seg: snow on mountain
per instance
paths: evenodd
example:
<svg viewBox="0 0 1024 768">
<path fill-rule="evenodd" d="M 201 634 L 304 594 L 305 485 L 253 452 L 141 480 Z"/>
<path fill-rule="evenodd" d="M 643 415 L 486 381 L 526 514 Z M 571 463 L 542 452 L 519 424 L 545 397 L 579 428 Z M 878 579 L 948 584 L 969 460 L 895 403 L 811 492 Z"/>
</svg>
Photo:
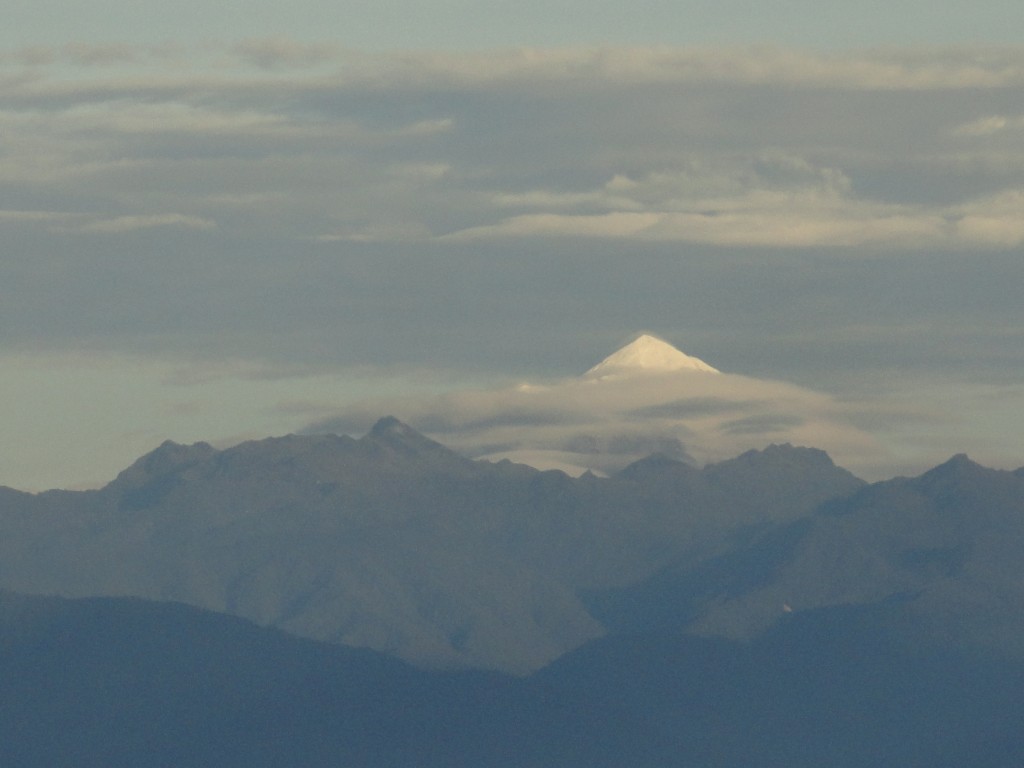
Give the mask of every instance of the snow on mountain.
<svg viewBox="0 0 1024 768">
<path fill-rule="evenodd" d="M 585 373 L 584 377 L 598 379 L 651 372 L 658 373 L 688 370 L 709 373 L 721 372 L 698 358 L 687 355 L 670 344 L 646 333 L 629 344 L 618 350 Z"/>
<path fill-rule="evenodd" d="M 383 398 L 357 404 L 333 418 L 313 424 L 306 431 L 344 433 L 360 429 L 379 413 L 398 412 L 408 423 L 428 429 L 428 435 L 464 456 L 497 461 L 508 459 L 542 469 L 558 469 L 574 476 L 585 472 L 610 475 L 654 452 L 702 465 L 775 443 L 821 447 L 854 472 L 877 474 L 888 463 L 883 445 L 848 421 L 849 407 L 826 394 L 782 381 L 760 379 L 720 370 L 651 335 L 641 335 L 584 373 L 536 383 L 482 390 L 460 390 L 417 397 Z"/>
</svg>

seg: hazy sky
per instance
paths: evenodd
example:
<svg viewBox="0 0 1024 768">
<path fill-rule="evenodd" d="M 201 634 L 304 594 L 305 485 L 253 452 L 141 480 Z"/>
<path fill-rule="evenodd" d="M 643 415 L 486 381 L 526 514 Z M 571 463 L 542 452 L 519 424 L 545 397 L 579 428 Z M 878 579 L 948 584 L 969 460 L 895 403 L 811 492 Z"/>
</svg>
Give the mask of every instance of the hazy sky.
<svg viewBox="0 0 1024 768">
<path fill-rule="evenodd" d="M 78 40 L 126 40 L 146 43 L 279 36 L 308 40 L 331 39 L 346 46 L 373 50 L 428 49 L 476 50 L 509 46 L 556 46 L 599 43 L 693 45 L 761 42 L 829 48 L 886 44 L 1015 43 L 1019 40 L 1020 6 L 1010 0 L 980 0 L 974 3 L 864 0 L 780 0 L 770 3 L 759 0 L 634 0 L 630 2 L 596 2 L 585 0 L 436 0 L 351 0 L 342 4 L 318 0 L 294 0 L 286 4 L 275 0 L 180 0 L 174 3 L 133 2 L 124 0 L 9 0 L 5 5 L 4 44 L 14 46 L 37 43 L 60 44 Z"/>
<path fill-rule="evenodd" d="M 814 439 L 852 469 L 871 477 L 918 471 L 960 450 L 997 467 L 1024 465 L 1024 46 L 1013 45 L 1023 16 L 1017 5 L 835 2 L 433 3 L 28 3 L 7 4 L 0 38 L 0 409 L 6 437 L 0 450 L 0 483 L 27 489 L 100 483 L 165 438 L 220 443 L 292 431 L 333 418 L 360 428 L 378 405 L 467 447 L 450 414 L 475 403 L 482 418 L 515 425 L 503 448 L 528 448 L 544 418 L 573 422 L 545 443 L 624 440 L 657 414 L 716 402 L 714 393 L 667 390 L 633 408 L 626 394 L 594 399 L 591 425 L 573 378 L 644 330 L 753 385 L 721 429 L 758 447 L 777 438 Z M 522 405 L 523 381 L 546 387 L 544 408 Z"/>
</svg>

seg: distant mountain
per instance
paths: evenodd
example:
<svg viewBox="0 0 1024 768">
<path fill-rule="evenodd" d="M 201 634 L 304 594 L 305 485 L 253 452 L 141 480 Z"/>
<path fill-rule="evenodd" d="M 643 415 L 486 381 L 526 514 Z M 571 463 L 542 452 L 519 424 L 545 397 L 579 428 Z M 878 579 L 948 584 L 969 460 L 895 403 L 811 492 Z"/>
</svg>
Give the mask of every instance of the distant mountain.
<svg viewBox="0 0 1024 768">
<path fill-rule="evenodd" d="M 867 485 L 812 448 L 777 445 L 700 469 L 663 455 L 651 455 L 607 479 L 468 460 L 389 416 L 362 437 L 292 436 L 249 442 L 227 450 L 163 443 L 98 491 L 27 494 L 0 488 L 0 715 L 0 765 L 159 768 L 312 766 L 459 768 L 662 768 L 667 765 L 818 767 L 1014 768 L 1024 763 L 1024 473 L 990 470 L 960 455 L 922 475 Z"/>
<path fill-rule="evenodd" d="M 504 462 L 493 464 L 468 460 L 391 418 L 384 418 L 360 439 L 327 435 L 272 438 L 217 451 L 203 442 L 189 447 L 167 443 L 140 459 L 99 492 L 47 492 L 35 497 L 11 492 L 0 508 L 0 586 L 19 591 L 77 597 L 126 595 L 183 602 L 244 617 L 307 637 L 380 650 L 428 667 L 478 666 L 524 673 L 607 631 L 587 607 L 585 595 L 638 583 L 666 566 L 691 567 L 765 528 L 807 516 L 823 501 L 849 494 L 864 484 L 817 451 L 780 446 L 700 470 L 670 459 L 651 457 L 610 478 L 568 476 Z"/>
<path fill-rule="evenodd" d="M 959 456 L 917 478 L 900 478 L 872 485 L 824 503 L 810 516 L 770 527 L 749 538 L 734 537 L 732 546 L 696 564 L 683 558 L 628 586 L 588 594 L 588 609 L 614 633 L 673 629 L 690 633 L 751 640 L 792 615 L 828 607 L 889 605 L 887 630 L 898 631 L 920 651 L 963 650 L 1024 660 L 1024 570 L 1018 553 L 1024 550 L 1024 478 L 1021 473 L 989 470 Z"/>
<path fill-rule="evenodd" d="M 1024 658 L 1024 473 L 987 470 L 960 456 L 921 476 L 866 485 L 815 449 L 780 445 L 701 468 L 653 454 L 609 478 L 538 471 L 519 464 L 470 461 L 388 416 L 361 438 L 328 435 L 274 437 L 219 451 L 206 444 L 162 444 L 99 491 L 28 494 L 0 491 L 0 589 L 72 597 L 127 596 L 176 601 L 248 619 L 304 637 L 377 650 L 427 668 L 487 668 L 525 675 L 600 636 L 672 630 L 748 641 L 794 613 L 841 605 L 870 605 L 899 598 L 901 620 L 934 648 L 978 648 Z"/>
<path fill-rule="evenodd" d="M 698 358 L 687 355 L 670 344 L 648 334 L 642 334 L 632 342 L 621 348 L 587 371 L 584 376 L 590 378 L 602 378 L 612 376 L 635 375 L 646 372 L 694 371 L 705 373 L 720 373 L 717 369 Z"/>
<path fill-rule="evenodd" d="M 1019 554 L 1024 550 L 1024 477 L 1021 473 L 986 469 L 960 455 L 916 478 L 900 478 L 863 488 L 849 496 L 826 503 L 812 518 L 789 527 L 786 558 L 754 589 L 723 599 L 703 614 L 696 627 L 702 631 L 748 638 L 776 620 L 784 605 L 796 612 L 829 605 L 870 604 L 898 597 L 904 601 L 903 620 L 922 643 L 944 647 L 979 647 L 1024 658 L 1024 568 Z M 759 543 L 750 549 L 747 557 L 764 558 L 766 546 Z"/>
</svg>

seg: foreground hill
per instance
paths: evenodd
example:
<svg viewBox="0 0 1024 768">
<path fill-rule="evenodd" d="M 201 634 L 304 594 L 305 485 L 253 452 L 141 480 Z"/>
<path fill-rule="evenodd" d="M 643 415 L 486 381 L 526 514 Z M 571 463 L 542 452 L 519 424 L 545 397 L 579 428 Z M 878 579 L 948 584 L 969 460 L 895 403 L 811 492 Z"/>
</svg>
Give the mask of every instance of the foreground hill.
<svg viewBox="0 0 1024 768">
<path fill-rule="evenodd" d="M 77 768 L 166 768 L 285 768 L 290 766 L 372 768 L 411 764 L 425 768 L 600 768 L 684 765 L 860 768 L 864 766 L 1010 768 L 1024 761 L 1024 664 L 983 654 L 915 649 L 900 632 L 890 632 L 892 606 L 830 608 L 791 615 L 750 644 L 663 631 L 595 640 L 526 679 L 481 672 L 428 672 L 373 652 L 304 640 L 241 620 L 176 604 L 109 598 L 68 600 L 1 593 L 0 604 L 0 764 L 30 768 L 71 765 Z"/>
<path fill-rule="evenodd" d="M 246 443 L 220 452 L 203 443 L 187 446 L 166 443 L 140 460 L 100 491 L 0 495 L 0 588 L 68 596 L 131 596 L 177 601 L 246 618 L 310 638 L 375 649 L 431 667 L 485 667 L 525 673 L 606 632 L 585 597 L 637 584 L 667 567 L 692 568 L 776 526 L 804 518 L 825 501 L 846 496 L 864 485 L 817 450 L 777 446 L 700 470 L 663 457 L 650 457 L 609 478 L 568 476 L 504 462 L 496 464 L 469 461 L 389 417 L 363 437 L 291 436 Z"/>
</svg>

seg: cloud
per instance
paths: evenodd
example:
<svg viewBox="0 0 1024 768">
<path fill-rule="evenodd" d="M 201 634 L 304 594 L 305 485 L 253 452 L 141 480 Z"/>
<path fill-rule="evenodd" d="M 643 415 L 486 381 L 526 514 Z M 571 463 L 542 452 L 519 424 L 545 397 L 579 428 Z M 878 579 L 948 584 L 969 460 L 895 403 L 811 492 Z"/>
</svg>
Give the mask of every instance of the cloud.
<svg viewBox="0 0 1024 768">
<path fill-rule="evenodd" d="M 816 166 L 801 156 L 773 152 L 742 158 L 696 162 L 675 170 L 661 170 L 635 178 L 619 174 L 590 191 L 561 193 L 548 189 L 496 196 L 496 208 L 546 209 L 501 219 L 497 223 L 472 227 L 442 236 L 447 241 L 475 241 L 493 238 L 554 237 L 616 238 L 748 247 L 876 247 L 943 248 L 971 246 L 1012 247 L 1024 242 L 1019 194 L 1014 190 L 952 206 L 934 207 L 872 201 L 853 196 L 851 179 L 840 169 Z M 577 214 L 571 209 L 592 209 Z"/>
<path fill-rule="evenodd" d="M 1024 186 L 1024 149 L 963 140 L 1013 130 L 1020 118 L 1006 115 L 1004 90 L 1024 84 L 1024 50 L 885 50 L 832 55 L 775 48 L 708 49 L 600 48 L 438 53 L 358 54 L 329 43 L 303 43 L 282 38 L 245 41 L 231 47 L 68 46 L 11 55 L 0 61 L 0 124 L 5 143 L 0 180 L 10 199 L 50 196 L 62 204 L 48 209 L 108 220 L 176 212 L 210 221 L 240 239 L 254 234 L 322 242 L 436 242 L 571 238 L 705 244 L 730 247 L 865 248 L 1014 247 L 1022 241 L 1010 212 L 973 211 L 990 198 Z"/>
<path fill-rule="evenodd" d="M 222 71 L 226 70 L 301 71 L 336 64 L 332 82 L 345 86 L 405 89 L 411 87 L 477 87 L 540 82 L 581 86 L 610 84 L 624 87 L 665 84 L 700 84 L 903 91 L 1011 88 L 1024 83 L 1024 53 L 1015 46 L 880 47 L 872 49 L 831 52 L 768 45 L 700 46 L 583 46 L 552 48 L 512 47 L 475 52 L 404 51 L 393 53 L 369 53 L 347 50 L 332 41 L 308 41 L 279 36 L 247 39 L 229 46 L 160 44 L 156 45 L 72 42 L 62 46 L 28 46 L 0 56 L 0 65 L 45 66 L 61 62 L 90 67 L 174 61 L 189 70 Z"/>
<path fill-rule="evenodd" d="M 137 45 L 122 43 L 70 42 L 60 46 L 35 45 L 25 46 L 9 52 L 0 52 L 0 66 L 18 66 L 36 68 L 69 65 L 78 69 L 87 68 L 115 68 L 121 66 L 139 67 L 153 64 L 164 65 L 172 62 L 181 65 L 191 58 L 195 52 L 189 52 L 185 46 L 169 43 L 154 45 Z"/>
<path fill-rule="evenodd" d="M 641 374 L 610 379 L 568 378 L 537 385 L 523 385 L 502 389 L 454 392 L 439 396 L 364 401 L 306 428 L 308 432 L 334 431 L 359 434 L 381 415 L 390 412 L 445 444 L 470 456 L 496 460 L 507 458 L 545 468 L 581 471 L 613 472 L 650 453 L 659 452 L 702 463 L 731 458 L 745 450 L 783 442 L 826 448 L 838 462 L 854 470 L 875 466 L 885 449 L 874 439 L 851 424 L 842 406 L 827 395 L 786 383 L 736 375 L 684 371 Z"/>
<path fill-rule="evenodd" d="M 746 408 L 760 409 L 769 405 L 763 401 L 751 401 L 745 404 L 720 397 L 711 396 L 709 397 L 688 397 L 636 408 L 628 412 L 629 415 L 638 419 L 658 419 L 663 418 L 681 420 L 702 416 L 726 414 L 733 414 Z"/>
<path fill-rule="evenodd" d="M 384 87 L 394 84 L 423 86 L 442 83 L 472 86 L 541 81 L 579 85 L 605 83 L 620 86 L 703 83 L 751 86 L 782 85 L 790 87 L 856 90 L 943 90 L 1014 87 L 1024 83 L 1024 57 L 1018 48 L 976 50 L 969 47 L 919 50 L 876 49 L 869 52 L 827 53 L 768 46 L 702 48 L 638 47 L 586 47 L 563 49 L 509 49 L 476 54 L 416 53 L 393 56 L 363 56 L 344 75 L 348 81 Z"/>
<path fill-rule="evenodd" d="M 79 51 L 80 65 L 61 47 L 0 60 L 0 188 L 5 255 L 0 264 L 4 332 L 13 338 L 148 348 L 198 349 L 337 362 L 475 366 L 551 375 L 578 341 L 652 324 L 687 335 L 697 329 L 741 361 L 755 329 L 786 349 L 786 362 L 829 359 L 829 343 L 869 317 L 883 328 L 871 344 L 855 339 L 844 346 L 843 370 L 862 360 L 922 359 L 920 339 L 979 326 L 996 335 L 1019 301 L 1006 287 L 1019 282 L 1024 154 L 1007 128 L 997 141 L 966 140 L 954 130 L 989 114 L 1016 121 L 1013 101 L 1024 50 L 860 51 L 841 55 L 759 48 L 707 50 L 659 48 L 490 51 L 478 54 L 360 54 L 285 40 L 264 40 L 223 47 Z M 973 285 L 970 302 L 945 289 L 945 284 Z M 878 258 L 878 267 L 850 267 L 853 256 Z M 76 237 L 83 227 L 120 237 Z M 956 356 L 977 360 L 977 341 Z M 523 337 L 544 335 L 536 351 Z"/>
<path fill-rule="evenodd" d="M 337 62 L 340 52 L 338 46 L 330 43 L 307 43 L 284 38 L 263 38 L 246 40 L 234 46 L 232 50 L 241 60 L 265 69 L 294 68 L 308 68 L 331 62 Z"/>
<path fill-rule="evenodd" d="M 125 44 L 98 44 L 73 43 L 66 45 L 61 52 L 74 64 L 78 66 L 106 66 L 114 64 L 132 64 L 138 62 L 145 49 Z"/>
<path fill-rule="evenodd" d="M 1008 131 L 1024 131 L 1024 116 L 1009 117 L 1000 115 L 989 115 L 958 126 L 953 129 L 953 135 L 965 137 L 985 137 Z"/>
<path fill-rule="evenodd" d="M 962 242 L 999 247 L 1013 247 L 1024 243 L 1024 190 L 1007 190 L 1005 192 L 972 202 L 959 208 L 955 222 L 957 238 Z"/>
<path fill-rule="evenodd" d="M 719 428 L 724 432 L 733 435 L 749 435 L 754 436 L 784 432 L 803 425 L 805 420 L 801 415 L 769 412 L 724 422 Z"/>
<path fill-rule="evenodd" d="M 177 227 L 196 230 L 207 230 L 214 229 L 217 224 L 213 221 L 205 218 L 175 213 L 149 215 L 121 216 L 110 219 L 95 221 L 82 227 L 82 231 L 94 233 L 121 233 L 144 229 L 160 227 Z"/>
<path fill-rule="evenodd" d="M 574 237 L 606 237 L 617 238 L 642 237 L 663 221 L 663 216 L 652 213 L 614 212 L 594 215 L 528 214 L 505 219 L 497 224 L 473 227 L 442 236 L 442 240 L 464 241 L 483 240 L 494 238 L 511 238 L 545 236 Z"/>
<path fill-rule="evenodd" d="M 868 216 L 838 211 L 833 216 L 803 211 L 777 211 L 769 210 L 737 213 L 637 213 L 619 212 L 591 215 L 530 214 L 503 220 L 496 225 L 476 227 L 453 233 L 442 238 L 457 241 L 531 237 L 565 237 L 616 238 L 668 242 L 685 242 L 727 246 L 783 248 L 788 247 L 845 247 L 886 245 L 918 248 L 960 246 L 965 244 L 1011 246 L 1024 242 L 1014 221 L 1000 218 L 983 221 L 965 220 L 963 226 L 950 227 L 945 217 L 931 215 L 916 215 L 894 212 Z M 948 236 L 955 231 L 955 241 Z"/>
<path fill-rule="evenodd" d="M 781 193 L 748 194 L 734 200 L 695 201 L 695 211 L 631 210 L 589 214 L 534 213 L 505 218 L 494 224 L 472 227 L 442 236 L 441 240 L 462 241 L 535 237 L 617 238 L 659 242 L 684 242 L 723 246 L 783 248 L 838 247 L 958 248 L 969 247 L 1014 247 L 1024 243 L 1021 208 L 1003 204 L 1017 195 L 1011 190 L 999 196 L 931 210 L 920 206 L 874 204 L 851 199 L 824 200 L 816 195 Z"/>
<path fill-rule="evenodd" d="M 31 210 L 0 210 L 0 221 L 9 222 L 52 223 L 61 223 L 73 221 L 81 217 L 79 215 L 53 211 Z"/>
<path fill-rule="evenodd" d="M 855 404 L 767 381 L 782 378 L 849 395 L 855 376 L 882 390 L 961 376 L 993 384 L 1020 379 L 1020 286 L 1024 280 L 1024 147 L 1020 141 L 1024 48 L 889 49 L 831 54 L 773 48 L 593 48 L 369 54 L 273 37 L 223 46 L 34 46 L 0 55 L 0 235 L 0 321 L 5 349 L 98 350 L 178 359 L 263 361 L 272 370 L 374 368 L 374 384 L 324 383 L 313 393 L 296 393 L 283 379 L 271 402 L 308 401 L 342 413 L 345 430 L 358 432 L 390 410 L 441 439 L 483 454 L 544 455 L 545 461 L 617 463 L 649 449 L 691 452 L 701 460 L 772 440 L 824 446 L 844 463 L 866 467 L 872 444 L 849 424 L 899 423 L 909 410 L 880 411 L 875 400 Z M 653 382 L 630 391 L 551 378 L 587 368 L 592 356 L 635 328 L 651 326 L 713 351 L 716 364 L 760 377 L 719 377 L 715 389 Z M 236 388 L 255 385 L 241 373 L 217 391 L 236 416 L 222 434 L 293 428 L 298 415 L 257 423 Z M 443 386 L 396 374 L 394 387 L 380 368 L 447 372 Z M 513 371 L 547 384 L 521 390 L 496 384 Z M 906 449 L 916 457 L 937 445 L 938 426 Z M 209 421 L 196 422 L 195 439 L 216 439 Z M 458 387 L 451 397 L 402 394 Z M 374 402 L 363 399 L 383 387 L 394 396 Z M 75 392 L 50 399 L 81 403 Z"/>
</svg>

